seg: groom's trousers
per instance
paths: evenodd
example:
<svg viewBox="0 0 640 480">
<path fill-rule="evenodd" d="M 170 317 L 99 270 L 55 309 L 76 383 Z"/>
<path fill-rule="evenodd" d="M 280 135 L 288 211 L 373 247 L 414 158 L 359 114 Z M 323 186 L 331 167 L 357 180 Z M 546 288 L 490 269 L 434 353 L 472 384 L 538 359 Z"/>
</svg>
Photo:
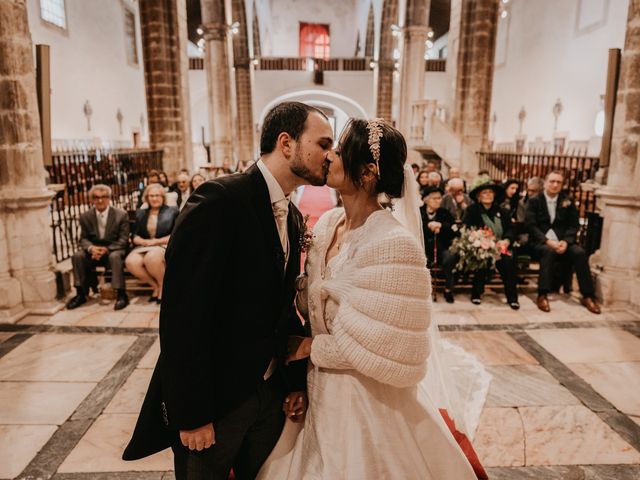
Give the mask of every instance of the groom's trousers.
<svg viewBox="0 0 640 480">
<path fill-rule="evenodd" d="M 191 451 L 178 442 L 173 447 L 176 480 L 227 480 L 232 467 L 237 480 L 255 479 L 260 468 L 276 444 L 284 426 L 285 416 L 282 408 L 285 394 L 280 377 L 277 373 L 260 385 L 254 394 L 224 417 L 214 424 L 215 438 L 216 443 L 209 448 L 202 451 Z"/>
</svg>

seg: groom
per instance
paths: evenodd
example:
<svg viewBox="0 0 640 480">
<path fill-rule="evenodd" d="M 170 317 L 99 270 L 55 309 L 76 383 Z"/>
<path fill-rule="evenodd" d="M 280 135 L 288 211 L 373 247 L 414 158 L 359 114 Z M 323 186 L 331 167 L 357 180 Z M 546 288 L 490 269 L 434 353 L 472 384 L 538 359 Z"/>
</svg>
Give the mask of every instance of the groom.
<svg viewBox="0 0 640 480">
<path fill-rule="evenodd" d="M 206 182 L 193 193 L 178 219 L 166 252 L 166 270 L 160 319 L 161 352 L 132 438 L 123 455 L 124 460 L 138 459 L 172 446 L 177 480 L 227 479 L 232 467 L 238 480 L 253 479 L 275 445 L 284 425 L 283 401 L 287 398 L 287 416 L 301 421 L 305 405 L 306 364 L 299 362 L 284 366 L 288 335 L 304 335 L 304 330 L 293 306 L 294 284 L 300 265 L 300 237 L 304 227 L 300 212 L 288 200 L 289 193 L 302 184 L 324 185 L 328 168 L 328 156 L 333 144 L 333 132 L 326 116 L 318 109 L 295 101 L 276 105 L 266 116 L 260 141 L 261 159 L 246 172 Z"/>
</svg>

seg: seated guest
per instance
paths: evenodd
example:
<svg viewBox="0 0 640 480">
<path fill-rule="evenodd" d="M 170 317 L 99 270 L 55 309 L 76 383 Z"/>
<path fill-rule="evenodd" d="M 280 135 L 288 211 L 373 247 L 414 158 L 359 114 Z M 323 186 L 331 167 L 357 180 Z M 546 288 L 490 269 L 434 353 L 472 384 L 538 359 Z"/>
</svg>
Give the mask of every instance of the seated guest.
<svg viewBox="0 0 640 480">
<path fill-rule="evenodd" d="M 518 180 L 514 179 L 507 179 L 502 183 L 505 193 L 505 198 L 501 205 L 501 207 L 509 211 L 512 221 L 520 222 L 524 222 L 524 209 L 520 203 L 520 184 Z"/>
<path fill-rule="evenodd" d="M 448 191 L 443 198 L 443 207 L 447 209 L 453 216 L 456 222 L 461 221 L 467 208 L 472 202 L 471 198 L 464 192 L 465 186 L 463 180 L 459 178 L 455 178 L 450 180 L 447 186 Z"/>
<path fill-rule="evenodd" d="M 128 270 L 138 279 L 148 284 L 154 289 L 149 301 L 160 303 L 165 266 L 164 259 L 164 253 L 179 210 L 174 207 L 170 207 L 165 204 L 165 194 L 164 187 L 160 184 L 152 184 L 145 189 L 144 200 L 150 207 L 143 209 L 139 209 L 136 213 L 136 221 L 133 233 L 133 243 L 135 247 L 128 255 L 125 262 Z"/>
<path fill-rule="evenodd" d="M 201 184 L 206 182 L 206 178 L 202 175 L 198 173 L 196 173 L 191 177 L 190 186 L 191 192 L 195 191 Z"/>
<path fill-rule="evenodd" d="M 421 191 L 429 185 L 429 174 L 430 173 L 425 170 L 423 170 L 418 173 L 416 180 L 418 184 L 418 187 Z"/>
<path fill-rule="evenodd" d="M 461 179 L 460 169 L 456 167 L 450 167 L 448 173 L 448 178 L 445 182 L 444 186 L 445 190 L 448 186 L 448 184 L 451 180 L 456 178 Z M 465 181 L 463 179 L 464 189 L 465 194 L 467 190 L 467 186 Z"/>
<path fill-rule="evenodd" d="M 147 185 L 156 184 L 160 182 L 160 178 L 158 170 L 153 169 L 148 172 L 146 178 L 146 183 L 141 183 L 139 190 L 137 206 L 139 210 L 144 202 L 144 193 Z"/>
<path fill-rule="evenodd" d="M 419 165 L 416 163 L 412 163 L 411 166 L 414 174 L 417 178 L 418 172 L 419 174 L 420 169 Z"/>
<path fill-rule="evenodd" d="M 499 206 L 504 198 L 504 189 L 499 185 L 489 181 L 476 186 L 469 195 L 475 201 L 466 210 L 463 222 L 467 227 L 473 227 L 479 229 L 486 227 L 490 228 L 495 236 L 498 250 L 502 252 L 501 258 L 495 262 L 495 266 L 499 272 L 503 281 L 507 302 L 511 308 L 515 310 L 519 309 L 515 263 L 511 249 L 513 241 L 513 233 L 511 217 L 508 211 Z M 471 299 L 474 304 L 479 305 L 481 302 L 480 298 L 484 290 L 484 286 L 492 272 L 488 269 L 482 269 L 474 272 Z"/>
<path fill-rule="evenodd" d="M 159 174 L 159 182 L 165 189 L 165 191 L 167 191 L 166 188 L 167 189 L 169 185 L 169 181 L 168 176 L 165 171 L 160 171 Z"/>
<path fill-rule="evenodd" d="M 544 188 L 544 181 L 542 178 L 535 176 L 537 177 L 531 177 L 527 182 L 526 190 L 526 194 L 522 200 L 522 205 L 526 207 L 526 204 L 530 198 L 532 198 L 539 194 Z"/>
<path fill-rule="evenodd" d="M 525 219 L 525 226 L 529 234 L 529 240 L 534 256 L 540 260 L 540 268 L 537 303 L 538 308 L 545 312 L 550 312 L 550 307 L 547 296 L 552 287 L 553 266 L 559 259 L 567 259 L 575 269 L 582 298 L 581 302 L 591 313 L 600 314 L 600 309 L 595 300 L 595 291 L 586 253 L 583 248 L 576 244 L 576 239 L 579 227 L 579 213 L 572 199 L 561 189 L 564 182 L 564 174 L 559 171 L 554 171 L 546 175 L 543 192 L 529 199 L 526 206 Z"/>
<path fill-rule="evenodd" d="M 448 251 L 455 234 L 452 228 L 455 222 L 453 217 L 449 211 L 441 207 L 443 195 L 442 190 L 431 185 L 422 191 L 423 205 L 421 209 L 421 213 L 425 246 L 425 251 L 428 261 L 428 266 L 431 268 L 436 265 L 442 269 L 445 275 L 445 298 L 448 303 L 453 303 L 453 294 L 454 274 L 453 270 L 457 260 L 454 254 Z"/>
<path fill-rule="evenodd" d="M 443 184 L 443 178 L 441 174 L 437 171 L 432 172 L 428 173 L 427 181 L 427 185 L 430 186 L 434 186 L 438 188 L 442 188 Z"/>
<path fill-rule="evenodd" d="M 436 161 L 432 160 L 428 160 L 425 168 L 428 173 L 433 172 L 438 170 L 438 166 Z"/>
<path fill-rule="evenodd" d="M 124 259 L 129 239 L 129 223 L 127 211 L 110 206 L 111 194 L 111 187 L 99 183 L 89 190 L 89 196 L 94 208 L 83 213 L 80 217 L 81 236 L 79 244 L 81 249 L 72 255 L 72 261 L 74 276 L 74 283 L 77 293 L 66 305 L 68 309 L 74 309 L 85 303 L 92 281 L 92 270 L 97 265 L 108 266 L 112 272 L 111 285 L 118 292 L 114 310 L 120 310 L 126 307 L 129 301 L 125 288 L 124 273 Z"/>
<path fill-rule="evenodd" d="M 189 177 L 186 173 L 182 172 L 177 175 L 177 180 L 170 190 L 177 194 L 176 205 L 181 211 L 188 199 L 191 194 L 190 183 Z"/>
</svg>

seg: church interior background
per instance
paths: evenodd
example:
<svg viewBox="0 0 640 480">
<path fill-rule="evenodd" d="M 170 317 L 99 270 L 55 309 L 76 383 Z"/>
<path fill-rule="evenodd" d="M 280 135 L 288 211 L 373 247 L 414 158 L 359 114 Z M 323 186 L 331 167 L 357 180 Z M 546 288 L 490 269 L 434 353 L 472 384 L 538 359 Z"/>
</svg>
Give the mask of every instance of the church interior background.
<svg viewBox="0 0 640 480">
<path fill-rule="evenodd" d="M 552 295 L 553 311 L 542 314 L 535 305 L 535 277 L 521 286 L 521 310 L 513 311 L 504 305 L 499 284 L 492 287 L 479 307 L 461 297 L 452 305 L 436 297 L 433 314 L 443 336 L 477 356 L 493 378 L 479 423 L 470 436 L 491 479 L 639 479 L 640 469 L 640 0 L 0 0 L 0 478 L 111 479 L 173 479 L 171 453 L 166 451 L 133 463 L 119 460 L 134 425 L 159 349 L 157 338 L 159 306 L 148 302 L 149 289 L 128 277 L 131 305 L 117 312 L 105 293 L 75 311 L 63 309 L 72 284 L 70 259 L 77 244 L 79 214 L 88 209 L 87 191 L 95 183 L 108 183 L 114 190 L 113 203 L 132 211 L 147 169 L 166 170 L 172 182 L 181 169 L 210 178 L 220 171 L 241 169 L 258 158 L 258 140 L 266 111 L 283 100 L 311 103 L 327 114 L 337 136 L 350 117 L 382 117 L 394 123 L 408 139 L 410 163 L 435 162 L 445 178 L 453 167 L 470 183 L 482 169 L 498 181 L 514 176 L 520 181 L 559 167 L 568 172 L 567 185 L 578 203 L 581 219 L 580 240 L 587 252 L 603 314 L 593 315 L 581 306 L 576 292 Z M 306 188 L 297 193 L 300 208 L 316 218 L 335 203 L 327 188 Z"/>
</svg>

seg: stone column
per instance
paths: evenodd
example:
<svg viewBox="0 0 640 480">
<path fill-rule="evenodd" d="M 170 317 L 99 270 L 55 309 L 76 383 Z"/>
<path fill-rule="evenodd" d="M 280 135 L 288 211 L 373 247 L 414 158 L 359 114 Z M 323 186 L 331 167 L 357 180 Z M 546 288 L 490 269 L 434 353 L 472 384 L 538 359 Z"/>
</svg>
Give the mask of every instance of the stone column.
<svg viewBox="0 0 640 480">
<path fill-rule="evenodd" d="M 233 36 L 233 47 L 237 110 L 237 123 L 236 128 L 238 140 L 237 151 L 238 161 L 245 162 L 256 159 L 254 147 L 254 135 L 252 95 L 252 63 L 249 55 L 248 32 L 244 0 L 233 0 L 232 9 L 232 20 L 239 23 L 239 32 Z"/>
<path fill-rule="evenodd" d="M 37 102 L 33 48 L 28 24 L 25 0 L 0 0 L 0 141 L 0 322 L 14 322 L 28 313 L 52 313 L 60 307 L 55 300 L 56 290 L 51 251 L 51 230 L 48 214 L 48 208 L 53 194 L 46 189 Z"/>
<path fill-rule="evenodd" d="M 640 234 L 640 194 L 637 190 L 640 186 L 640 0 L 630 0 L 629 7 L 624 49 L 622 53 L 621 67 L 613 129 L 612 148 L 607 185 L 596 192 L 598 206 L 604 218 L 604 225 L 600 253 L 602 272 L 598 274 L 598 290 L 603 302 L 608 305 L 631 305 L 637 309 L 640 309 Z M 623 245 L 628 238 L 628 244 Z"/>
<path fill-rule="evenodd" d="M 430 0 L 408 0 L 404 32 L 404 41 L 400 83 L 399 130 L 407 137 L 411 134 L 412 114 L 412 107 L 415 102 L 423 99 L 424 95 L 425 67 L 425 44 L 428 39 L 428 28 Z"/>
<path fill-rule="evenodd" d="M 381 23 L 379 55 L 375 74 L 376 78 L 377 91 L 376 112 L 377 117 L 381 117 L 391 123 L 392 119 L 393 83 L 393 76 L 395 61 L 393 58 L 394 40 L 392 33 L 391 26 L 398 23 L 398 0 L 383 0 L 382 17 Z"/>
<path fill-rule="evenodd" d="M 488 140 L 496 39 L 498 20 L 498 0 L 466 0 L 462 4 L 457 63 L 457 73 L 452 125 L 463 144 L 476 151 L 486 147 Z M 472 164 L 459 165 L 466 175 L 475 175 L 477 171 L 477 160 Z"/>
<path fill-rule="evenodd" d="M 232 125 L 231 90 L 228 51 L 228 28 L 226 23 L 225 4 L 224 0 L 201 0 L 202 18 L 205 42 L 205 66 L 207 77 L 209 108 L 210 144 L 211 162 L 218 166 L 222 166 L 225 158 L 233 159 L 232 138 L 233 134 Z"/>
<path fill-rule="evenodd" d="M 163 164 L 165 169 L 171 176 L 182 168 L 193 169 L 188 72 L 187 34 L 186 25 L 186 0 L 139 0 L 139 6 L 143 51 L 148 119 L 151 147 L 164 149 Z"/>
</svg>

